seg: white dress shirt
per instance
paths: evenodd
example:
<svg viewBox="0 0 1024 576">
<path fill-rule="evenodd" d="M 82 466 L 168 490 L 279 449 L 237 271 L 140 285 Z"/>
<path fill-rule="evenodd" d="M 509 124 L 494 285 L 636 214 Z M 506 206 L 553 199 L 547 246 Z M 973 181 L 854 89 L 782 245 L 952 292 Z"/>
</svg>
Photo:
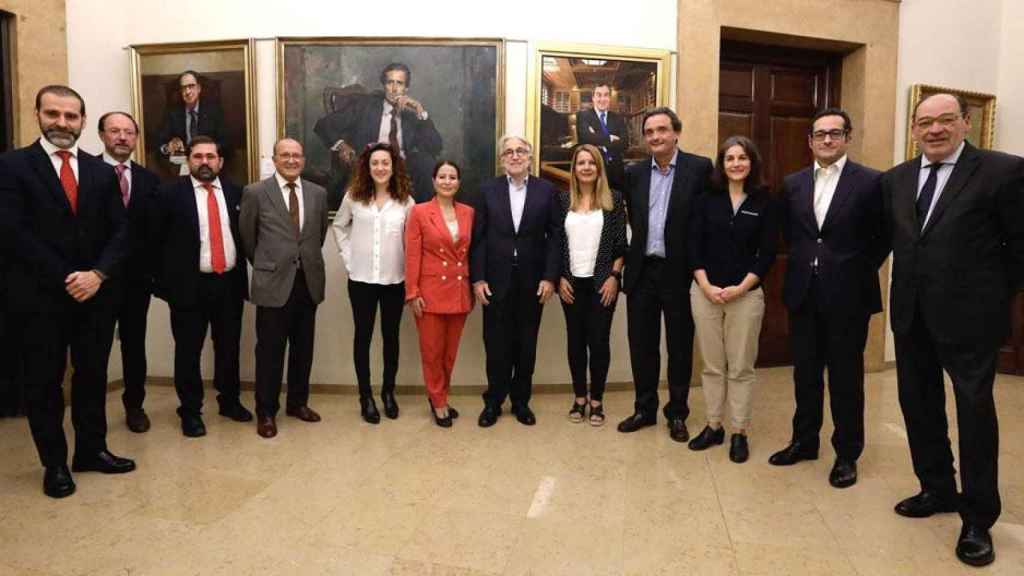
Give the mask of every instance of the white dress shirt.
<svg viewBox="0 0 1024 576">
<path fill-rule="evenodd" d="M 200 272 L 207 273 L 213 273 L 208 212 L 208 193 L 202 182 L 190 176 L 194 190 L 198 216 L 200 247 L 199 264 Z M 217 202 L 220 219 L 221 232 L 225 257 L 225 271 L 233 269 L 236 264 L 236 249 L 230 225 L 230 218 L 228 214 L 226 202 L 221 184 L 218 177 L 211 183 Z"/>
<path fill-rule="evenodd" d="M 847 155 L 844 154 L 840 159 L 828 166 L 822 166 L 815 160 L 814 165 L 814 187 L 813 208 L 819 231 L 823 225 L 838 184 L 841 174 L 847 161 Z"/>
<path fill-rule="evenodd" d="M 569 211 L 566 217 L 564 226 L 568 241 L 570 261 L 570 273 L 577 278 L 589 278 L 593 277 L 604 220 L 602 209 L 596 209 L 586 213 Z"/>
<path fill-rule="evenodd" d="M 294 182 L 296 196 L 297 196 L 299 208 L 299 229 L 302 230 L 304 225 L 304 202 L 301 182 L 301 178 L 297 178 Z M 282 176 L 275 171 L 274 175 L 282 193 L 286 209 L 290 212 L 291 208 L 290 203 L 290 192 L 287 186 L 289 182 Z"/>
<path fill-rule="evenodd" d="M 350 279 L 359 282 L 386 285 L 397 284 L 404 281 L 405 264 L 404 243 L 404 227 L 415 202 L 411 196 L 402 204 L 390 198 L 380 209 L 373 200 L 366 204 L 352 201 L 350 195 L 346 194 L 332 224 L 337 245 Z"/>
<path fill-rule="evenodd" d="M 942 165 L 938 170 L 936 177 L 936 185 L 932 200 L 921 228 L 926 226 L 946 184 L 947 184 L 950 177 L 957 162 L 966 144 L 962 142 L 955 152 L 940 161 Z M 919 196 L 922 189 L 927 179 L 930 168 L 934 163 L 928 160 L 926 156 L 922 155 L 917 192 L 915 199 Z"/>
<path fill-rule="evenodd" d="M 77 143 L 70 148 L 66 149 L 59 148 L 50 142 L 44 137 L 41 137 L 39 141 L 50 160 L 59 179 L 63 160 L 56 152 L 65 150 L 71 153 L 68 161 L 73 171 L 76 182 L 80 182 L 78 164 L 78 155 L 79 151 Z"/>
<path fill-rule="evenodd" d="M 509 194 L 511 211 L 515 231 L 518 232 L 524 210 L 526 198 L 529 177 L 527 176 L 523 181 L 521 185 L 516 185 L 512 178 L 508 177 Z"/>
<path fill-rule="evenodd" d="M 112 157 L 106 150 L 102 155 L 102 159 L 109 165 L 116 168 L 118 165 L 122 165 L 126 168 L 123 173 L 129 188 L 129 194 L 128 198 L 130 201 L 131 194 L 133 190 L 132 185 L 132 176 L 131 161 L 129 160 L 123 163 Z"/>
</svg>

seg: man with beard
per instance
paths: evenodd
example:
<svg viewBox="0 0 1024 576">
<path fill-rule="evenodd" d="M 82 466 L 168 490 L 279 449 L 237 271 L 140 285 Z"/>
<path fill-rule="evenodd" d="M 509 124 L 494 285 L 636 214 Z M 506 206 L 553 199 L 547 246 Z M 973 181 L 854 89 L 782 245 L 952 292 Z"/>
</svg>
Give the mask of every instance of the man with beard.
<svg viewBox="0 0 1024 576">
<path fill-rule="evenodd" d="M 171 326 L 175 342 L 174 365 L 174 381 L 181 405 L 178 409 L 183 434 L 188 437 L 201 437 L 207 433 L 201 415 L 203 392 L 200 359 L 206 332 L 210 328 L 214 349 L 214 386 L 218 392 L 219 414 L 238 422 L 252 421 L 252 415 L 240 402 L 239 350 L 243 302 L 247 293 L 247 275 L 244 260 L 239 257 L 239 218 L 241 189 L 219 176 L 223 162 L 219 145 L 210 137 L 198 136 L 193 139 L 188 152 L 189 175 L 161 187 L 146 217 L 152 238 L 154 264 L 157 276 L 157 296 L 166 300 L 170 308 Z"/>
<path fill-rule="evenodd" d="M 67 443 L 63 429 L 64 403 L 62 386 L 69 348 L 73 370 L 71 395 L 75 445 L 72 470 L 123 473 L 136 469 L 133 461 L 115 456 L 107 449 L 105 403 L 109 354 L 113 337 L 115 301 L 107 280 L 119 273 L 126 251 L 125 211 L 114 171 L 99 160 L 78 150 L 77 141 L 85 122 L 85 103 L 79 94 L 67 86 L 50 85 L 37 92 L 35 110 L 42 137 L 30 146 L 0 156 L 0 244 L 9 248 L 7 307 L 18 316 L 17 325 L 23 326 L 25 371 L 24 375 L 31 432 L 45 470 L 43 488 L 46 495 L 59 499 L 73 494 L 76 488 L 67 464 Z"/>
<path fill-rule="evenodd" d="M 105 148 L 101 159 L 113 168 L 118 178 L 121 199 L 128 212 L 128 235 L 130 246 L 122 276 L 118 282 L 119 303 L 117 314 L 122 361 L 124 388 L 122 400 L 125 409 L 127 426 L 132 432 L 145 433 L 150 427 L 150 421 L 143 408 L 147 370 L 146 349 L 146 324 L 151 295 L 152 274 L 144 260 L 145 236 L 145 211 L 159 184 L 159 179 L 155 174 L 130 159 L 138 136 L 138 127 L 133 117 L 125 112 L 109 112 L 100 117 L 98 124 L 99 136 Z"/>
</svg>

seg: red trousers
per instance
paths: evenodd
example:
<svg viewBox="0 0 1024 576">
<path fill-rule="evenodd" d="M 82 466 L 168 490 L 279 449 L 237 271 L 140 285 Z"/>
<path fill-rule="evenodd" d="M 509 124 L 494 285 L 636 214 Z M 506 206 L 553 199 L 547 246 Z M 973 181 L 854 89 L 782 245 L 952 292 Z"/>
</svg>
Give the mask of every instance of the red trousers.
<svg viewBox="0 0 1024 576">
<path fill-rule="evenodd" d="M 422 371 L 427 393 L 433 407 L 438 408 L 446 406 L 453 368 L 456 360 L 459 343 L 467 314 L 440 314 L 424 313 L 415 320 L 418 328 L 422 365 Z"/>
</svg>

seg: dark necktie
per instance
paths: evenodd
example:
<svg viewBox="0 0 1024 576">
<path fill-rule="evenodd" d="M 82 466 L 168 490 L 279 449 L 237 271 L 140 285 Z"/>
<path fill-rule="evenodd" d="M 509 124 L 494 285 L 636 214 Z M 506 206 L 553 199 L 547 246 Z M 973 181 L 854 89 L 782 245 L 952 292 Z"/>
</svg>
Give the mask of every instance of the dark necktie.
<svg viewBox="0 0 1024 576">
<path fill-rule="evenodd" d="M 294 182 L 288 182 L 286 185 L 289 190 L 289 213 L 293 226 L 296 237 L 298 237 L 300 233 L 300 218 L 299 203 L 296 191 L 296 186 Z"/>
<path fill-rule="evenodd" d="M 63 188 L 70 205 L 73 214 L 77 214 L 78 187 L 77 180 L 69 160 L 72 155 L 70 151 L 64 150 L 55 152 L 62 160 L 59 176 Z"/>
<path fill-rule="evenodd" d="M 126 176 L 127 166 L 124 164 L 119 164 L 114 167 L 119 181 L 119 185 L 124 206 L 127 207 L 130 199 L 130 187 Z"/>
<path fill-rule="evenodd" d="M 398 111 L 397 107 L 392 107 L 390 115 L 390 130 L 388 138 L 388 143 L 392 148 L 395 154 L 400 154 L 400 149 L 399 142 Z"/>
<path fill-rule="evenodd" d="M 189 124 L 188 143 L 191 143 L 191 140 L 197 136 L 198 124 L 198 117 L 197 113 L 194 109 L 189 111 Z"/>
<path fill-rule="evenodd" d="M 599 117 L 603 131 L 606 135 L 610 134 L 607 127 L 606 114 L 605 110 L 599 113 Z"/>
<path fill-rule="evenodd" d="M 916 211 L 920 227 L 923 228 L 936 190 L 937 180 L 937 174 L 942 165 L 941 163 L 934 163 L 929 166 L 930 171 L 926 180 L 918 196 L 916 203 Z"/>
</svg>

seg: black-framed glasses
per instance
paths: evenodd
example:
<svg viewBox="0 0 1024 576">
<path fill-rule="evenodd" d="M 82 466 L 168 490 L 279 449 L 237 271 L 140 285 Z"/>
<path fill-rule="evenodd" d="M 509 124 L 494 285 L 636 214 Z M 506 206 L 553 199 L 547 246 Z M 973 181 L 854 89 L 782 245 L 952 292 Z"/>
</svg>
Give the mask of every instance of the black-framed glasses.
<svg viewBox="0 0 1024 576">
<path fill-rule="evenodd" d="M 815 142 L 824 142 L 827 136 L 833 140 L 839 140 L 844 138 L 848 134 L 848 130 L 842 129 L 835 129 L 831 130 L 822 130 L 814 131 L 810 134 Z"/>
</svg>

